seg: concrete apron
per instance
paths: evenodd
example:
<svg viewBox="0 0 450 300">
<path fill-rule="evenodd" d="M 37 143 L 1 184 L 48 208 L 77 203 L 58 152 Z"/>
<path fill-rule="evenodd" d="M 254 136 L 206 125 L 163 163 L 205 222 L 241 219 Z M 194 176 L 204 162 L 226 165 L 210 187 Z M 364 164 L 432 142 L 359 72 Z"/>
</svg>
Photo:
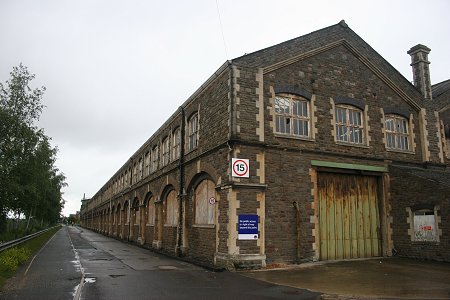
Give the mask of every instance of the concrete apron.
<svg viewBox="0 0 450 300">
<path fill-rule="evenodd" d="M 338 297 L 339 299 L 352 298 L 411 299 L 450 299 L 450 263 L 417 260 L 402 258 L 375 258 L 370 259 L 364 259 L 340 261 L 330 261 L 288 266 L 282 268 L 243 272 L 243 275 L 272 283 L 311 290 Z"/>
</svg>

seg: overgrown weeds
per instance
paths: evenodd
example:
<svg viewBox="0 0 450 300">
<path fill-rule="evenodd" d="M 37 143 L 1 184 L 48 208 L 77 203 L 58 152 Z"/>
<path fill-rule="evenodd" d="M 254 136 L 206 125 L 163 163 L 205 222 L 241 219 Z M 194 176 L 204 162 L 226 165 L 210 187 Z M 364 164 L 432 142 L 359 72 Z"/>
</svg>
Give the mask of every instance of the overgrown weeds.
<svg viewBox="0 0 450 300">
<path fill-rule="evenodd" d="M 38 252 L 41 247 L 62 227 L 58 226 L 20 245 L 6 250 L 0 253 L 0 289 L 1 291 L 7 279 L 13 276 L 19 266 L 23 264 L 28 261 L 31 256 Z"/>
</svg>

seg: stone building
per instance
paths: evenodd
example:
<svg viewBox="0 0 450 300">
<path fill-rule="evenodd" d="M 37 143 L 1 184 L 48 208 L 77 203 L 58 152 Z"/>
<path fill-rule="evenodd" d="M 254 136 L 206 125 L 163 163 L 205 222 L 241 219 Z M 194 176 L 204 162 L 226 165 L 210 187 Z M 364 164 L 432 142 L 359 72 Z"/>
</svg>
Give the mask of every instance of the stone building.
<svg viewBox="0 0 450 300">
<path fill-rule="evenodd" d="M 81 213 L 82 225 L 105 234 L 196 263 L 217 268 L 264 267 L 268 265 L 397 255 L 450 261 L 449 164 L 449 81 L 431 86 L 427 46 L 418 45 L 410 49 L 414 79 L 414 86 L 342 21 L 337 24 L 253 53 L 226 62 L 148 139 L 92 198 L 84 202 Z"/>
</svg>

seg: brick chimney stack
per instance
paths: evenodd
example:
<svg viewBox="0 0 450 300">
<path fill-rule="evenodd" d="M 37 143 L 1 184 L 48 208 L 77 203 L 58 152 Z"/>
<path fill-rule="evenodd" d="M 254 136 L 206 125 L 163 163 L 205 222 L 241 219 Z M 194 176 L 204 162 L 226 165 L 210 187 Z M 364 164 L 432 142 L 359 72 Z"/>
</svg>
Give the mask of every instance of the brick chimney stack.
<svg viewBox="0 0 450 300">
<path fill-rule="evenodd" d="M 425 99 L 432 100 L 432 95 L 431 86 L 429 61 L 428 60 L 428 55 L 431 50 L 427 47 L 423 45 L 419 44 L 410 49 L 407 53 L 411 56 L 411 64 L 413 71 L 413 75 L 414 85 L 420 90 L 423 95 Z"/>
</svg>

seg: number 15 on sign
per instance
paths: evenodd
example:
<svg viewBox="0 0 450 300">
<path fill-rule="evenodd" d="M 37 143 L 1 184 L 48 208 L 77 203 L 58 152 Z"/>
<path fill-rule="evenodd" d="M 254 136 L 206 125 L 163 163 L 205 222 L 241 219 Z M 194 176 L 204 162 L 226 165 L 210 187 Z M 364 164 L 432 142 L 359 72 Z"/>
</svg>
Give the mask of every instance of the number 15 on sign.
<svg viewBox="0 0 450 300">
<path fill-rule="evenodd" d="M 235 177 L 240 177 L 249 178 L 249 161 L 248 159 L 232 158 L 232 176 Z"/>
</svg>

